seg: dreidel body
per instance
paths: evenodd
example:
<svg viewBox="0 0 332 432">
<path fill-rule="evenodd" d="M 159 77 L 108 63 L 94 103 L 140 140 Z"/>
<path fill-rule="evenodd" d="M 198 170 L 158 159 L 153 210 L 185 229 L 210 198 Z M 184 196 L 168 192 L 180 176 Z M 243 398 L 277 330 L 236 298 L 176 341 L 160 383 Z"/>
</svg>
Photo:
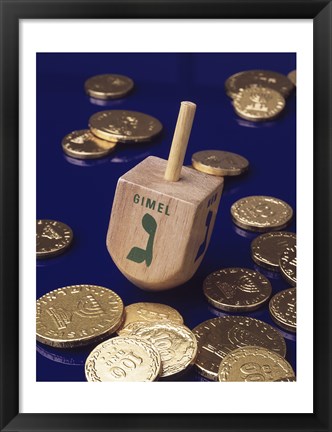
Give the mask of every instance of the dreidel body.
<svg viewBox="0 0 332 432">
<path fill-rule="evenodd" d="M 164 290 L 178 286 L 186 282 L 194 275 L 204 256 L 210 240 L 223 188 L 223 178 L 202 173 L 182 165 L 191 127 L 195 105 L 184 101 L 181 106 L 183 118 L 189 108 L 189 118 L 182 119 L 189 127 L 183 132 L 184 125 L 181 126 L 181 109 L 171 147 L 176 150 L 172 157 L 172 149 L 168 161 L 153 156 L 149 157 L 125 174 L 119 179 L 113 203 L 106 243 L 110 255 L 121 272 L 133 283 L 139 287 L 148 290 Z M 183 154 L 179 154 L 179 147 Z"/>
</svg>

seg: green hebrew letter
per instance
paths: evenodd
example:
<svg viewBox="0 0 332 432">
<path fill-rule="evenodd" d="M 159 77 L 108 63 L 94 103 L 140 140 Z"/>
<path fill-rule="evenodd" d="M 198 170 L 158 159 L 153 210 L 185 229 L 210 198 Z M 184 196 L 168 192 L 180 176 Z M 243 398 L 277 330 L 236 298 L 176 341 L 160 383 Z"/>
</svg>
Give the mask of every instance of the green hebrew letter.
<svg viewBox="0 0 332 432">
<path fill-rule="evenodd" d="M 149 235 L 147 244 L 146 249 L 142 249 L 137 247 L 133 247 L 126 258 L 137 263 L 141 263 L 145 261 L 148 268 L 152 262 L 153 256 L 153 246 L 155 234 L 157 228 L 157 224 L 154 218 L 149 214 L 145 214 L 142 219 L 142 225 L 144 229 Z"/>
</svg>

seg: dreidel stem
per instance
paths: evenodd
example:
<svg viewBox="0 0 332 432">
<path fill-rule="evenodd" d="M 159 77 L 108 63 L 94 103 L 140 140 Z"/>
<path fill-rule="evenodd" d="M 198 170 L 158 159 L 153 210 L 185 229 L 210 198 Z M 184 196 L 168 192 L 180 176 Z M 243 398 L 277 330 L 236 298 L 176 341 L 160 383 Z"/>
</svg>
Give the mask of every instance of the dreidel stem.
<svg viewBox="0 0 332 432">
<path fill-rule="evenodd" d="M 189 139 L 196 110 L 196 104 L 188 101 L 183 101 L 181 104 L 172 142 L 171 148 L 164 176 L 165 180 L 175 182 L 179 180 Z"/>
</svg>

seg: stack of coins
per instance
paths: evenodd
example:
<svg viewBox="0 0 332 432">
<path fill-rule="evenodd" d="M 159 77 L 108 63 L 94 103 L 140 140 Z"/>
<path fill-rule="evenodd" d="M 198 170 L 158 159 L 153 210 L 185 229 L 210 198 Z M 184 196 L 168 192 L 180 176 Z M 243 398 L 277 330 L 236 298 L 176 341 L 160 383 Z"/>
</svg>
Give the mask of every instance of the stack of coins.
<svg viewBox="0 0 332 432">
<path fill-rule="evenodd" d="M 110 110 L 94 113 L 89 120 L 89 129 L 86 129 L 74 131 L 65 136 L 62 141 L 62 147 L 67 156 L 78 159 L 95 159 L 107 156 L 116 148 L 117 143 L 137 143 L 150 141 L 162 131 L 162 125 L 159 120 L 149 115 L 134 111 L 122 110 Z M 91 98 L 103 100 L 107 100 L 119 98 L 126 96 L 133 89 L 134 84 L 132 79 L 122 75 L 108 74 L 93 76 L 86 81 L 84 86 L 86 92 Z"/>
<path fill-rule="evenodd" d="M 233 106 L 237 115 L 245 120 L 254 121 L 265 121 L 274 119 L 281 114 L 286 104 L 285 100 L 290 94 L 294 88 L 296 77 L 296 72 L 292 71 L 288 77 L 277 72 L 261 70 L 250 70 L 237 73 L 228 78 L 225 83 L 226 94 L 233 99 Z"/>
<path fill-rule="evenodd" d="M 138 303 L 130 305 L 124 308 L 121 298 L 114 292 L 108 288 L 92 285 L 75 285 L 61 288 L 50 292 L 38 299 L 36 303 L 37 317 L 37 341 L 50 346 L 64 348 L 74 348 L 97 343 L 103 340 L 88 356 L 85 363 L 85 372 L 87 381 L 152 381 L 162 378 L 174 378 L 184 373 L 194 364 L 197 354 L 197 342 L 195 336 L 183 323 L 183 319 L 179 312 L 169 306 L 157 303 Z M 114 337 L 118 332 L 119 336 Z"/>
<path fill-rule="evenodd" d="M 284 339 L 278 331 L 268 324 L 262 321 L 253 318 L 238 316 L 224 316 L 205 321 L 194 328 L 193 331 L 197 339 L 198 345 L 198 355 L 195 363 L 199 373 L 207 379 L 217 381 L 220 374 L 220 370 L 223 361 L 226 360 L 226 367 L 229 360 L 228 355 L 232 353 L 239 348 L 245 350 L 249 347 L 260 348 L 264 349 L 265 354 L 272 355 L 277 354 L 279 360 L 283 357 L 282 364 L 287 366 L 287 374 L 278 373 L 256 379 L 252 376 L 250 381 L 272 381 L 281 378 L 295 377 L 291 367 L 284 358 L 286 354 L 286 345 Z M 251 358 L 251 365 L 256 368 L 256 362 Z M 242 378 L 236 379 L 231 380 L 243 380 Z"/>
</svg>

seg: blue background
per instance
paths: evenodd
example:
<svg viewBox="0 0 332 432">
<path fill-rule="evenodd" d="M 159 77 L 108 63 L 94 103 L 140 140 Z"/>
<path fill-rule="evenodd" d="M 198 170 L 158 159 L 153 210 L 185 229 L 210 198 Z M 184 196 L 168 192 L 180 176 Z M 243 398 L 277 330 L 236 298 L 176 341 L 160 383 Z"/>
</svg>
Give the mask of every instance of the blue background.
<svg viewBox="0 0 332 432">
<path fill-rule="evenodd" d="M 256 266 L 250 256 L 250 243 L 258 234 L 247 232 L 236 227 L 231 221 L 230 207 L 236 200 L 249 195 L 268 195 L 284 199 L 296 210 L 296 117 L 295 91 L 287 100 L 286 107 L 281 116 L 273 122 L 255 123 L 238 118 L 224 89 L 224 82 L 229 76 L 242 70 L 265 69 L 287 74 L 296 67 L 296 55 L 289 53 L 263 53 L 209 54 L 175 53 L 157 54 L 153 53 L 99 54 L 92 53 L 76 54 L 38 53 L 37 58 L 37 218 L 59 220 L 69 225 L 74 231 L 74 242 L 71 248 L 61 256 L 37 262 L 37 298 L 52 290 L 68 285 L 91 284 L 108 287 L 120 295 L 126 305 L 141 301 L 165 303 L 176 308 L 182 315 L 187 326 L 191 329 L 203 321 L 223 314 L 208 304 L 202 292 L 203 279 L 211 272 L 224 267 L 244 267 L 258 270 L 270 278 L 274 293 L 289 287 L 279 274 L 268 272 Z M 112 261 L 107 251 L 105 242 L 114 193 L 118 178 L 150 154 L 167 159 L 181 100 L 190 100 L 198 105 L 185 161 L 190 166 L 193 152 L 208 149 L 216 149 L 234 152 L 246 157 L 250 163 L 249 172 L 239 177 L 225 178 L 225 186 L 209 248 L 195 276 L 183 286 L 164 292 L 146 292 L 136 287 L 121 274 Z M 82 161 L 69 158 L 62 151 L 61 142 L 64 136 L 74 130 L 85 129 L 92 114 L 105 109 L 122 109 L 140 111 L 158 118 L 164 126 L 161 136 L 149 143 L 119 145 L 109 157 L 93 161 Z M 94 345 L 76 350 L 56 349 L 37 343 L 37 381 L 85 381 L 84 362 Z M 106 73 L 124 74 L 135 81 L 135 90 L 125 98 L 98 105 L 84 93 L 84 81 L 91 76 Z M 287 359 L 295 369 L 296 336 L 277 328 L 285 338 L 287 346 Z M 267 304 L 256 311 L 243 314 L 259 319 L 277 327 L 271 320 Z M 202 380 L 193 369 L 179 379 L 191 381 Z M 296 212 L 293 221 L 285 230 L 295 232 Z"/>
</svg>

